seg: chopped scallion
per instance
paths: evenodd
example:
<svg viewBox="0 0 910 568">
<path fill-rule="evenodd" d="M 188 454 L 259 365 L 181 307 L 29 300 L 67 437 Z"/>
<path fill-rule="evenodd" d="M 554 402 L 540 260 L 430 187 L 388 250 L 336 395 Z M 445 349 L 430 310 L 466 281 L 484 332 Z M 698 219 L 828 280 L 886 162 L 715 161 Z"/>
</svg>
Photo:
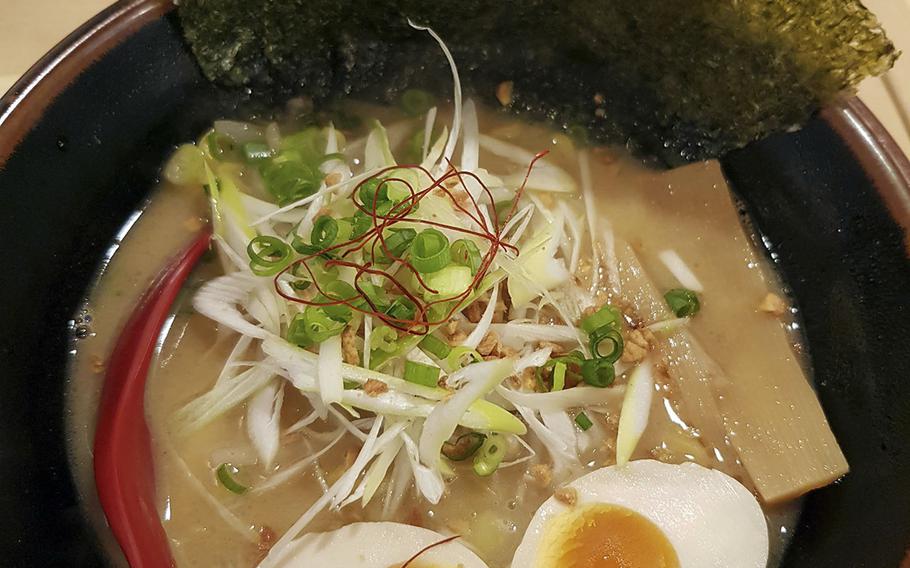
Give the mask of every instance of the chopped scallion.
<svg viewBox="0 0 910 568">
<path fill-rule="evenodd" d="M 367 210 L 372 211 L 373 207 L 388 201 L 388 190 L 384 179 L 374 177 L 362 182 L 358 193 L 361 202 Z"/>
<path fill-rule="evenodd" d="M 575 421 L 578 426 L 582 431 L 586 431 L 592 427 L 593 423 L 586 413 L 580 412 L 575 416 Z"/>
<path fill-rule="evenodd" d="M 228 463 L 223 463 L 216 469 L 216 476 L 221 485 L 231 492 L 238 495 L 245 493 L 249 488 L 235 480 L 235 476 L 240 473 L 236 467 Z"/>
<path fill-rule="evenodd" d="M 425 273 L 433 273 L 445 268 L 451 261 L 449 250 L 450 246 L 448 238 L 440 231 L 430 228 L 422 231 L 416 235 L 410 245 L 411 263 L 418 272 Z"/>
<path fill-rule="evenodd" d="M 401 322 L 406 322 L 414 318 L 416 310 L 415 304 L 408 298 L 404 296 L 398 296 L 392 303 L 385 313 L 390 317 Z"/>
<path fill-rule="evenodd" d="M 247 247 L 247 253 L 250 259 L 250 267 L 253 273 L 260 276 L 272 276 L 289 266 L 292 260 L 292 251 L 290 246 L 279 238 L 272 236 L 257 236 L 251 240 Z"/>
<path fill-rule="evenodd" d="M 589 335 L 590 346 L 592 357 L 606 359 L 612 363 L 617 361 L 621 357 L 624 347 L 624 343 L 621 333 L 616 329 L 608 325 L 599 328 Z"/>
<path fill-rule="evenodd" d="M 615 370 L 612 362 L 607 359 L 599 358 L 601 359 L 595 359 L 584 360 L 581 365 L 581 372 L 584 382 L 594 387 L 603 388 L 612 384 L 615 378 Z"/>
<path fill-rule="evenodd" d="M 596 312 L 583 318 L 580 323 L 580 326 L 585 333 L 590 334 L 603 327 L 608 326 L 617 330 L 621 330 L 622 318 L 622 312 L 610 304 L 605 304 Z"/>
<path fill-rule="evenodd" d="M 449 265 L 440 270 L 426 276 L 425 281 L 428 288 L 435 291 L 435 297 L 450 298 L 455 297 L 463 293 L 471 286 L 473 278 L 469 267 L 457 265 Z M 425 295 L 429 292 L 425 290 Z"/>
<path fill-rule="evenodd" d="M 450 249 L 451 257 L 456 264 L 469 267 L 472 275 L 476 274 L 480 266 L 482 259 L 480 251 L 477 245 L 472 241 L 465 239 L 460 239 L 453 242 Z"/>
<path fill-rule="evenodd" d="M 352 227 L 350 223 L 344 220 L 337 220 L 327 215 L 322 215 L 315 220 L 311 234 L 311 244 L 321 250 L 329 247 L 334 244 L 348 240 L 352 233 Z"/>
<path fill-rule="evenodd" d="M 690 290 L 682 288 L 669 290 L 664 296 L 667 303 L 673 313 L 678 317 L 691 317 L 698 313 L 700 309 L 700 302 L 696 293 Z"/>
<path fill-rule="evenodd" d="M 565 380 L 567 365 L 564 361 L 558 361 L 553 368 L 553 380 L 552 391 L 562 391 L 565 387 Z"/>
<path fill-rule="evenodd" d="M 260 169 L 261 177 L 266 188 L 276 199 L 279 205 L 283 206 L 316 193 L 322 183 L 324 176 L 318 168 L 313 168 L 302 162 L 292 159 L 278 160 L 288 153 L 284 152 L 269 160 L 264 162 Z"/>
<path fill-rule="evenodd" d="M 563 374 L 563 389 L 566 374 L 571 371 L 575 373 L 579 373 L 579 368 L 584 362 L 584 357 L 581 351 L 576 351 L 564 355 L 550 359 L 542 366 L 537 368 L 535 371 L 538 389 L 541 392 L 545 392 L 547 389 L 544 383 L 543 371 L 550 369 L 554 369 L 554 374 L 556 365 L 561 363 L 565 366 Z M 556 384 L 556 377 L 552 375 L 553 381 L 553 391 L 560 390 L 555 388 Z"/>
<path fill-rule="evenodd" d="M 309 306 L 301 313 L 296 314 L 288 328 L 287 337 L 288 341 L 301 347 L 305 347 L 322 342 L 329 338 L 342 333 L 346 324 L 330 317 L 321 307 Z"/>
<path fill-rule="evenodd" d="M 478 476 L 485 477 L 493 474 L 499 467 L 504 457 L 506 449 L 506 439 L 500 434 L 493 434 L 486 438 L 480 449 L 474 457 L 473 466 L 474 471 Z"/>
<path fill-rule="evenodd" d="M 295 280 L 290 282 L 290 286 L 296 291 L 304 291 L 308 289 L 312 284 L 312 282 L 305 280 Z"/>
<path fill-rule="evenodd" d="M 451 373 L 467 365 L 475 362 L 479 362 L 483 360 L 482 356 L 475 350 L 464 346 L 456 346 L 451 349 L 448 356 L 445 359 L 445 366 Z"/>
<path fill-rule="evenodd" d="M 453 349 L 446 343 L 444 341 L 433 335 L 428 334 L 420 341 L 419 345 L 421 348 L 440 360 L 444 360 L 449 356 Z"/>
<path fill-rule="evenodd" d="M 345 219 L 352 225 L 352 231 L 351 238 L 358 238 L 368 231 L 373 226 L 373 220 L 369 215 L 359 210 L 352 216 Z"/>
<path fill-rule="evenodd" d="M 260 142 L 248 142 L 243 145 L 243 150 L 244 156 L 248 162 L 256 162 L 270 158 L 272 155 L 272 151 L 266 143 Z"/>
<path fill-rule="evenodd" d="M 429 387 L 436 387 L 439 378 L 440 368 L 413 361 L 408 360 L 405 362 L 404 375 L 404 380 L 413 383 Z"/>
<path fill-rule="evenodd" d="M 397 349 L 398 343 L 398 333 L 390 327 L 381 325 L 374 328 L 370 336 L 370 350 L 376 350 L 383 351 L 387 353 L 392 353 Z"/>
<path fill-rule="evenodd" d="M 373 310 L 384 312 L 389 308 L 390 304 L 385 292 L 382 288 L 367 281 L 363 281 L 358 284 L 362 293 L 364 304 Z"/>
<path fill-rule="evenodd" d="M 342 302 L 350 302 L 356 305 L 362 304 L 362 299 L 353 287 L 345 281 L 336 279 L 322 285 L 325 296 L 317 299 L 318 301 L 327 302 L 335 301 Z M 323 306 L 325 313 L 337 321 L 350 322 L 353 315 L 350 307 L 346 304 L 340 303 L 341 304 L 327 305 Z"/>
<path fill-rule="evenodd" d="M 479 432 L 468 432 L 460 436 L 453 442 L 446 441 L 443 445 L 442 452 L 445 457 L 453 461 L 462 461 L 474 455 L 482 446 L 487 437 Z"/>
<path fill-rule="evenodd" d="M 390 235 L 383 237 L 384 248 L 379 244 L 376 249 L 381 249 L 379 262 L 390 262 L 394 259 L 398 259 L 402 257 L 414 239 L 417 234 L 416 230 L 410 228 L 390 229 Z M 386 256 L 386 250 L 390 256 Z"/>
</svg>

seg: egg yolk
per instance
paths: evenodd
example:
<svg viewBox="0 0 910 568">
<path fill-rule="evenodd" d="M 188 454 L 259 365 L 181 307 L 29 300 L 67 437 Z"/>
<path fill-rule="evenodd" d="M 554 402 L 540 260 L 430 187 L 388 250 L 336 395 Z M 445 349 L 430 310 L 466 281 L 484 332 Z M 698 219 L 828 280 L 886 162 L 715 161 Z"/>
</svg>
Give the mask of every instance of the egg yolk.
<svg viewBox="0 0 910 568">
<path fill-rule="evenodd" d="M 674 548 L 661 530 L 648 519 L 632 510 L 616 505 L 597 504 L 579 506 L 552 519 L 545 530 L 544 543 L 537 567 L 546 568 L 679 568 L 679 562 Z"/>
</svg>

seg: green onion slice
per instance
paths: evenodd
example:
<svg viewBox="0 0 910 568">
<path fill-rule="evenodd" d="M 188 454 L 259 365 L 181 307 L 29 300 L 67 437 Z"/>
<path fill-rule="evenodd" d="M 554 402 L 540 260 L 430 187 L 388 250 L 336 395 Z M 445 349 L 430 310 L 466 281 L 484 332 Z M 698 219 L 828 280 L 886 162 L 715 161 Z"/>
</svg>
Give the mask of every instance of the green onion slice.
<svg viewBox="0 0 910 568">
<path fill-rule="evenodd" d="M 352 225 L 348 222 L 344 220 L 337 220 L 327 215 L 323 215 L 315 219 L 311 233 L 311 244 L 321 250 L 325 249 L 337 243 L 347 241 L 350 237 L 353 231 Z"/>
<path fill-rule="evenodd" d="M 243 151 L 245 159 L 249 162 L 255 162 L 267 159 L 272 156 L 272 151 L 266 143 L 260 142 L 248 142 L 243 145 Z"/>
<path fill-rule="evenodd" d="M 586 431 L 592 427 L 593 423 L 586 413 L 582 412 L 576 415 L 575 420 L 576 423 L 582 431 Z"/>
<path fill-rule="evenodd" d="M 370 336 L 370 350 L 376 350 L 383 351 L 387 353 L 393 353 L 397 348 L 398 336 L 397 332 L 387 326 L 380 325 L 374 328 Z"/>
<path fill-rule="evenodd" d="M 380 257 L 379 262 L 391 262 L 402 257 L 415 238 L 417 234 L 416 230 L 409 228 L 404 228 L 400 229 L 390 229 L 391 234 L 383 239 L 385 247 L 380 246 Z M 385 256 L 387 250 L 390 257 Z"/>
<path fill-rule="evenodd" d="M 452 347 L 448 355 L 445 359 L 445 366 L 451 373 L 469 364 L 477 362 L 483 361 L 483 357 L 474 349 L 463 346 Z"/>
<path fill-rule="evenodd" d="M 469 268 L 465 266 L 455 265 L 449 265 L 440 270 L 426 275 L 424 280 L 426 285 L 429 289 L 424 291 L 425 296 L 445 298 L 454 298 L 464 293 L 470 288 L 473 283 L 473 277 Z"/>
<path fill-rule="evenodd" d="M 667 303 L 673 313 L 678 317 L 691 317 L 698 313 L 700 309 L 700 302 L 696 293 L 690 290 L 682 288 L 669 290 L 664 296 Z"/>
<path fill-rule="evenodd" d="M 353 286 L 342 280 L 333 280 L 321 286 L 325 295 L 316 301 L 329 302 L 342 301 L 351 303 L 359 307 L 364 302 Z M 321 306 L 325 313 L 334 319 L 349 323 L 353 316 L 351 309 L 348 305 L 342 303 L 338 304 Z"/>
<path fill-rule="evenodd" d="M 436 367 L 413 361 L 405 360 L 404 376 L 404 380 L 413 383 L 429 387 L 436 387 L 439 379 L 440 369 Z"/>
<path fill-rule="evenodd" d="M 378 206 L 381 203 L 388 202 L 388 190 L 384 179 L 374 177 L 362 182 L 358 194 L 362 203 L 368 211 L 372 211 L 374 206 Z"/>
<path fill-rule="evenodd" d="M 593 357 L 598 358 L 606 359 L 612 363 L 616 362 L 622 355 L 624 347 L 624 343 L 621 333 L 616 329 L 606 324 L 589 335 L 590 349 Z"/>
<path fill-rule="evenodd" d="M 581 365 L 581 372 L 584 382 L 594 387 L 603 388 L 612 384 L 615 378 L 615 370 L 612 362 L 607 359 L 600 358 L 598 359 L 591 359 L 583 361 Z"/>
<path fill-rule="evenodd" d="M 289 326 L 287 336 L 288 341 L 301 347 L 305 347 L 322 342 L 329 338 L 342 333 L 346 324 L 329 316 L 322 307 L 308 306 L 303 312 L 296 315 Z"/>
<path fill-rule="evenodd" d="M 229 491 L 235 494 L 240 495 L 245 493 L 249 488 L 239 482 L 233 477 L 240 473 L 236 467 L 228 463 L 223 463 L 216 469 L 216 476 L 219 482 Z"/>
<path fill-rule="evenodd" d="M 337 258 L 337 255 L 330 252 L 326 252 L 322 248 L 306 242 L 298 235 L 294 234 L 291 243 L 292 248 L 301 255 L 310 256 L 316 255 L 325 260 Z"/>
<path fill-rule="evenodd" d="M 370 306 L 372 309 L 384 312 L 391 306 L 384 290 L 380 287 L 375 285 L 368 281 L 363 281 L 358 284 L 362 293 L 365 298 L 364 303 Z"/>
<path fill-rule="evenodd" d="M 462 461 L 474 455 L 482 446 L 487 436 L 478 432 L 469 432 L 459 436 L 454 442 L 444 442 L 442 449 L 442 454 L 447 458 L 453 461 Z"/>
<path fill-rule="evenodd" d="M 418 272 L 425 273 L 432 273 L 440 270 L 448 265 L 451 260 L 449 252 L 450 247 L 448 239 L 444 234 L 435 229 L 430 228 L 422 231 L 414 238 L 410 246 L 411 258 L 411 263 Z"/>
<path fill-rule="evenodd" d="M 567 365 L 565 361 L 557 361 L 553 368 L 553 385 L 551 391 L 562 391 L 565 387 L 565 380 Z"/>
<path fill-rule="evenodd" d="M 420 348 L 429 353 L 440 360 L 444 360 L 449 356 L 453 349 L 447 343 L 435 336 L 427 334 L 419 343 Z"/>
<path fill-rule="evenodd" d="M 482 259 L 480 251 L 477 245 L 473 241 L 466 239 L 458 239 L 452 243 L 450 250 L 452 261 L 460 265 L 470 267 L 472 275 L 476 275 L 481 263 Z"/>
<path fill-rule="evenodd" d="M 415 304 L 408 298 L 404 296 L 398 296 L 392 303 L 385 313 L 393 319 L 404 322 L 409 321 L 414 319 L 416 308 Z"/>
<path fill-rule="evenodd" d="M 561 363 L 565 365 L 565 370 L 563 376 L 563 389 L 566 375 L 570 372 L 578 373 L 579 368 L 584 361 L 584 357 L 581 351 L 576 350 L 565 355 L 549 359 L 543 366 L 537 368 L 535 372 L 538 389 L 541 393 L 547 390 L 544 383 L 543 372 L 548 369 L 554 369 L 554 374 L 556 365 Z M 553 391 L 562 389 L 555 389 L 556 383 L 556 377 L 554 377 Z"/>
<path fill-rule="evenodd" d="M 474 471 L 478 476 L 485 477 L 494 473 L 499 467 L 504 457 L 506 449 L 506 439 L 500 434 L 493 434 L 486 438 L 480 449 L 474 457 L 473 466 Z"/>
<path fill-rule="evenodd" d="M 279 161 L 287 153 L 282 154 L 264 162 L 260 167 L 260 172 L 266 189 L 275 197 L 279 205 L 283 206 L 316 193 L 321 185 L 324 178 L 322 172 L 299 161 Z"/>
<path fill-rule="evenodd" d="M 261 276 L 272 276 L 284 269 L 292 262 L 293 254 L 290 246 L 279 238 L 272 236 L 257 236 L 252 239 L 247 247 L 247 253 L 250 259 L 250 267 L 254 274 Z"/>
<path fill-rule="evenodd" d="M 351 224 L 352 228 L 351 238 L 358 238 L 367 232 L 373 226 L 373 219 L 367 214 L 357 209 L 357 212 L 351 217 L 345 218 L 346 221 Z"/>
<path fill-rule="evenodd" d="M 622 322 L 622 314 L 620 310 L 609 304 L 605 304 L 596 312 L 582 319 L 579 325 L 585 333 L 590 334 L 605 326 L 609 326 L 614 329 L 620 330 Z"/>
</svg>

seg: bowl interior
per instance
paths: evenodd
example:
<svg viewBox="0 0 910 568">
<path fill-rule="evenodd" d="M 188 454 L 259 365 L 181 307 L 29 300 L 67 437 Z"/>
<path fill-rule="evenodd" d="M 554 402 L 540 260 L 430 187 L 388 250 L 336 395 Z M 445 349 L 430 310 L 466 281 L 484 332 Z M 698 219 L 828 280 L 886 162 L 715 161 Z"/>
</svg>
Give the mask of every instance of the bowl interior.
<svg viewBox="0 0 910 568">
<path fill-rule="evenodd" d="M 8 488 L 28 488 L 0 493 L 0 509 L 11 513 L 0 531 L 0 546 L 23 565 L 98 565 L 112 546 L 103 526 L 93 527 L 86 519 L 99 516 L 93 487 L 82 479 L 75 483 L 66 439 L 64 387 L 72 341 L 69 323 L 123 221 L 142 203 L 156 183 L 162 162 L 177 143 L 193 138 L 216 118 L 246 115 L 268 103 L 248 93 L 218 89 L 203 79 L 181 38 L 174 13 L 163 14 L 162 2 L 137 2 L 114 9 L 68 41 L 81 41 L 64 60 L 46 60 L 42 79 L 36 70 L 0 102 L 0 208 L 5 239 L 0 255 L 8 269 L 0 273 L 5 318 L 0 318 L 0 449 L 0 478 Z M 784 566 L 896 566 L 904 553 L 910 534 L 910 457 L 904 444 L 910 435 L 910 364 L 899 342 L 910 335 L 910 272 L 904 232 L 885 203 L 908 195 L 907 181 L 894 174 L 901 158 L 891 158 L 850 107 L 820 115 L 800 132 L 775 136 L 725 157 L 723 169 L 765 241 L 801 309 L 819 395 L 853 470 L 845 480 L 809 496 Z M 48 534 L 55 535 L 55 546 L 45 544 Z"/>
</svg>

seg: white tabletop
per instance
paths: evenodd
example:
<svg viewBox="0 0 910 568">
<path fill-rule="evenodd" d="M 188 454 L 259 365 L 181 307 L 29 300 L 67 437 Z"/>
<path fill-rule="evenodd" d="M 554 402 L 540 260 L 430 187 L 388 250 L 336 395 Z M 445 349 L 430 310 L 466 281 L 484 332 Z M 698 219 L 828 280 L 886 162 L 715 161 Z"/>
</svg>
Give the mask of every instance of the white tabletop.
<svg viewBox="0 0 910 568">
<path fill-rule="evenodd" d="M 5 92 L 23 72 L 45 52 L 80 24 L 109 4 L 111 0 L 2 0 L 0 23 L 0 93 Z M 910 155 L 910 0 L 864 0 L 865 4 L 878 14 L 890 36 L 905 53 L 893 70 L 883 78 L 867 80 L 860 89 L 860 95 L 897 140 L 906 154 Z"/>
</svg>

